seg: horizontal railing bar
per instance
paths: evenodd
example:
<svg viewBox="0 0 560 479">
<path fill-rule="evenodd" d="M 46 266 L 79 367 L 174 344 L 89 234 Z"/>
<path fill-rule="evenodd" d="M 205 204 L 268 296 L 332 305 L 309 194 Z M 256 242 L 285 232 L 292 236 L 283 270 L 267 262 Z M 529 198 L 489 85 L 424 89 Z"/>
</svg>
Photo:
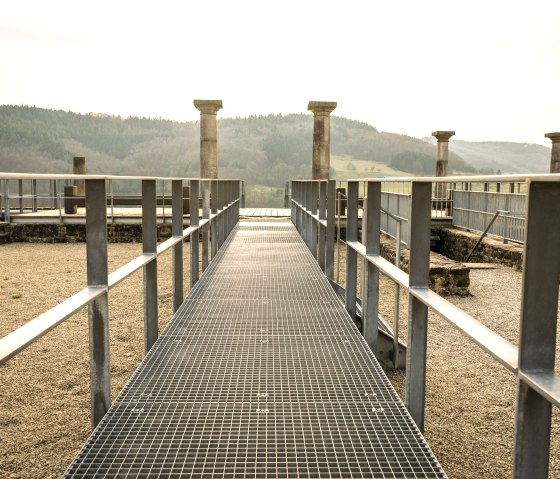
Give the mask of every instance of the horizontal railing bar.
<svg viewBox="0 0 560 479">
<path fill-rule="evenodd" d="M 553 371 L 519 371 L 519 378 L 551 403 L 560 409 L 560 376 Z"/>
<path fill-rule="evenodd" d="M 408 275 L 386 260 L 376 255 L 366 255 L 366 247 L 358 241 L 348 241 L 347 245 L 353 249 L 361 256 L 366 258 L 394 281 L 407 288 L 412 295 L 416 297 L 434 311 L 453 325 L 487 352 L 495 358 L 511 372 L 517 372 L 518 354 L 518 348 L 486 327 L 459 308 L 450 303 L 434 292 L 428 289 L 409 288 Z"/>
<path fill-rule="evenodd" d="M 348 241 L 346 244 L 354 250 L 359 255 L 366 258 L 369 262 L 373 264 L 384 274 L 397 283 L 406 288 L 410 287 L 409 286 L 408 274 L 385 259 L 378 255 L 366 255 L 366 247 L 358 241 Z"/>
<path fill-rule="evenodd" d="M 85 288 L 51 309 L 32 320 L 0 339 L 0 364 L 2 364 L 34 342 L 95 299 L 108 291 L 106 287 L 87 287 Z"/>
<path fill-rule="evenodd" d="M 124 265 L 108 275 L 108 284 L 109 288 L 111 288 L 119 283 L 152 261 L 157 257 L 157 254 L 142 254 Z"/>
<path fill-rule="evenodd" d="M 508 183 L 512 182 L 517 183 L 524 183 L 527 181 L 536 181 L 540 182 L 557 181 L 560 179 L 560 174 L 556 173 L 552 174 L 520 175 L 499 175 L 477 176 L 457 176 L 435 177 L 403 177 L 365 178 L 349 179 L 345 181 L 352 182 L 352 181 L 361 182 L 377 182 L 375 183 L 392 182 L 406 183 L 410 182 L 433 183 L 459 183 L 463 182 L 480 183 Z"/>
<path fill-rule="evenodd" d="M 504 366 L 511 372 L 516 373 L 518 366 L 518 348 L 488 328 L 459 308 L 446 300 L 431 290 L 424 288 L 409 288 L 410 294 L 417 298 L 464 334 L 488 353 Z"/>
<path fill-rule="evenodd" d="M 153 180 L 173 181 L 180 180 L 188 181 L 192 180 L 197 181 L 242 181 L 238 179 L 204 179 L 196 178 L 174 177 L 144 176 L 129 176 L 107 175 L 92 175 L 88 174 L 84 175 L 72 174 L 42 174 L 20 173 L 16 173 L 0 172 L 0 179 L 30 179 L 45 180 L 54 179 L 63 180 L 65 179 L 72 180 Z"/>
</svg>

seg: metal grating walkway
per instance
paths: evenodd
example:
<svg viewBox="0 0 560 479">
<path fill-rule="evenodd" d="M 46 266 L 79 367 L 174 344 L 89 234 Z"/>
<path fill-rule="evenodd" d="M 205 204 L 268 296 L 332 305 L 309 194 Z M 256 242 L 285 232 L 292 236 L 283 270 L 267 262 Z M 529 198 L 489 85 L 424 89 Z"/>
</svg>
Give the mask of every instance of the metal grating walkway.
<svg viewBox="0 0 560 479">
<path fill-rule="evenodd" d="M 68 470 L 64 477 L 312 478 L 442 478 L 446 476 L 355 326 L 291 223 L 240 223 L 213 261 Z"/>
</svg>

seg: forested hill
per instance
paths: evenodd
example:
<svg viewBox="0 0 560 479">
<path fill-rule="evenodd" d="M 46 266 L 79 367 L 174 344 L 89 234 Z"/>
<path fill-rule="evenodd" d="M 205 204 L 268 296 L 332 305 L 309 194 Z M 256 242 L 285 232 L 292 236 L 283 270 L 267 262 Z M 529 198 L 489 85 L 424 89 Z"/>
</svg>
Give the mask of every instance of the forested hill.
<svg viewBox="0 0 560 479">
<path fill-rule="evenodd" d="M 0 106 L 0 170 L 26 172 L 70 172 L 72 156 L 86 156 L 89 173 L 118 174 L 144 174 L 197 176 L 199 168 L 199 122 L 181 123 L 158 119 L 123 118 L 96 114 L 86 115 L 28 107 Z M 309 178 L 311 169 L 312 130 L 313 120 L 310 114 L 286 115 L 253 116 L 248 118 L 220 119 L 218 124 L 219 170 L 221 177 L 239 177 L 253 183 L 275 186 L 289 178 Z M 331 131 L 331 154 L 347 157 L 349 162 L 356 159 L 403 167 L 411 173 L 431 173 L 434 168 L 435 148 L 421 140 L 402 135 L 378 132 L 372 125 L 333 116 Z M 474 171 L 460 157 L 453 157 L 450 162 L 456 171 Z"/>
<path fill-rule="evenodd" d="M 162 119 L 126 118 L 97 114 L 79 114 L 21 106 L 0 106 L 0 172 L 68 173 L 72 172 L 72 156 L 85 156 L 89 174 L 149 175 L 195 177 L 199 175 L 199 122 L 174 122 Z M 248 118 L 218 119 L 218 164 L 220 178 L 239 178 L 246 181 L 249 189 L 267 196 L 272 193 L 280 198 L 286 180 L 294 178 L 309 178 L 311 173 L 311 160 L 313 119 L 311 114 L 252 116 Z M 369 124 L 333 116 L 331 124 L 331 156 L 332 178 L 339 178 L 408 174 L 433 175 L 435 171 L 435 145 L 404 135 L 381 132 Z M 450 173 L 475 173 L 481 166 L 475 167 L 456 154 L 450 153 Z"/>
</svg>

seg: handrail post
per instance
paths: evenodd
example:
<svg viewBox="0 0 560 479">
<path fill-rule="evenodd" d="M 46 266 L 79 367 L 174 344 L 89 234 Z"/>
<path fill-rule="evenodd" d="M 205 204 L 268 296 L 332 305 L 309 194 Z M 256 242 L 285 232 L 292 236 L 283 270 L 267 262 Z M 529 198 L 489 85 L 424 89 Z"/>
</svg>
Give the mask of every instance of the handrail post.
<svg viewBox="0 0 560 479">
<path fill-rule="evenodd" d="M 378 325 L 379 291 L 379 271 L 377 267 L 367 260 L 367 271 L 366 290 L 365 307 L 363 311 L 364 323 L 364 337 L 370 348 L 377 355 Z M 365 243 L 367 255 L 380 255 L 380 222 L 381 200 L 381 183 L 368 181 L 366 185 L 366 198 L 367 205 L 365 209 L 367 216 L 362 225 L 365 231 Z"/>
<path fill-rule="evenodd" d="M 217 180 L 218 198 L 218 212 L 221 212 L 218 218 L 218 251 L 223 244 L 225 235 L 225 214 L 224 209 L 226 204 L 225 197 L 225 182 L 222 180 Z"/>
<path fill-rule="evenodd" d="M 89 332 L 91 409 L 92 426 L 96 427 L 111 405 L 111 391 L 109 335 L 108 278 L 107 245 L 106 192 L 105 180 L 86 180 L 86 195 L 87 281 L 88 287 L 103 288 L 105 292 L 90 303 L 88 307 L 88 328 Z"/>
<path fill-rule="evenodd" d="M 9 180 L 7 179 L 3 179 L 2 182 L 2 194 L 4 214 L 4 221 L 8 223 L 10 222 L 10 215 L 9 192 Z"/>
<path fill-rule="evenodd" d="M 428 307 L 418 299 L 410 295 L 409 300 L 408 335 L 406 366 L 406 389 L 405 402 L 408 410 L 419 428 L 423 433 L 424 428 L 426 365 Z M 430 238 L 431 216 L 431 183 L 413 181 L 412 186 L 409 247 L 410 251 L 409 276 L 409 282 L 410 288 L 416 288 L 427 289 L 429 284 Z"/>
<path fill-rule="evenodd" d="M 32 178 L 31 182 L 31 186 L 32 206 L 32 212 L 37 212 L 38 210 L 37 186 L 37 180 Z"/>
<path fill-rule="evenodd" d="M 318 224 L 314 217 L 310 216 L 310 248 L 313 255 L 316 260 L 318 257 Z M 311 185 L 311 194 L 310 215 L 318 215 L 317 214 L 319 191 L 319 185 L 317 181 L 312 181 L 310 187 Z"/>
<path fill-rule="evenodd" d="M 202 229 L 202 272 L 208 267 L 209 261 L 209 235 L 210 225 L 208 222 Z M 210 219 L 210 184 L 208 180 L 202 180 L 202 215 L 203 219 Z M 198 203 L 197 208 L 196 215 L 198 218 Z M 190 202 L 192 203 L 192 194 Z M 192 222 L 192 216 L 191 219 Z"/>
<path fill-rule="evenodd" d="M 327 191 L 328 183 L 327 181 L 319 181 L 318 202 L 318 217 L 319 221 L 318 228 L 318 238 L 317 255 L 318 263 L 322 271 L 326 273 L 326 258 L 325 254 L 326 240 L 326 227 L 320 222 L 325 220 L 326 218 Z"/>
<path fill-rule="evenodd" d="M 213 259 L 217 253 L 218 249 L 218 236 L 217 219 L 215 216 L 211 221 L 210 238 L 211 236 L 211 258 Z M 212 215 L 216 215 L 218 210 L 218 185 L 216 180 L 210 181 L 211 196 L 210 199 L 210 209 Z"/>
<path fill-rule="evenodd" d="M 296 215 L 297 213 L 294 201 L 295 200 L 294 195 L 295 182 L 291 180 L 291 187 L 290 189 L 292 193 L 291 197 L 290 206 L 289 204 L 291 211 L 291 220 L 297 230 L 297 224 Z"/>
<path fill-rule="evenodd" d="M 346 309 L 354 322 L 356 315 L 356 296 L 357 274 L 357 252 L 347 244 L 346 255 L 346 290 L 345 303 Z M 357 230 L 358 232 L 358 195 L 359 183 L 356 181 L 348 181 L 347 211 L 346 238 L 347 242 L 358 241 Z"/>
<path fill-rule="evenodd" d="M 327 180 L 327 194 L 326 213 L 327 217 L 326 238 L 326 252 L 325 250 L 326 261 L 325 272 L 328 279 L 333 280 L 334 278 L 334 251 L 335 229 L 335 206 L 336 184 L 335 180 Z"/>
<path fill-rule="evenodd" d="M 558 283 L 560 275 L 560 220 L 560 183 L 542 182 L 528 182 L 528 194 L 526 206 L 525 246 L 524 250 L 519 352 L 519 372 L 554 372 L 557 323 L 558 293 Z M 518 379 L 517 394 L 513 478 L 518 479 L 543 479 L 548 477 L 551 419 L 551 403 L 522 380 Z"/>
<path fill-rule="evenodd" d="M 310 215 L 312 211 L 313 194 L 312 183 L 310 180 L 305 183 L 305 221 L 306 243 L 309 250 L 312 251 L 312 226 L 313 220 Z"/>
<path fill-rule="evenodd" d="M 18 183 L 19 205 L 19 211 L 20 213 L 24 213 L 24 209 L 23 190 L 23 180 L 19 178 Z"/>
<path fill-rule="evenodd" d="M 175 313 L 183 302 L 184 289 L 183 274 L 183 258 L 184 254 L 183 241 L 182 239 L 174 245 L 173 250 L 173 309 Z M 172 236 L 175 238 L 182 237 L 183 225 L 183 184 L 182 180 L 172 180 Z"/>
<path fill-rule="evenodd" d="M 190 240 L 191 247 L 190 254 L 191 289 L 196 284 L 199 278 L 199 232 L 198 228 L 199 222 L 199 210 L 198 206 L 199 192 L 199 180 L 190 180 L 189 184 L 190 190 L 190 226 L 197 228 L 195 232 L 191 233 Z"/>
<path fill-rule="evenodd" d="M 157 279 L 157 257 L 153 257 L 155 258 L 143 267 L 144 277 L 144 335 L 145 353 L 148 352 L 157 339 L 158 335 L 158 302 Z M 156 180 L 142 180 L 142 225 L 143 247 L 143 254 L 156 255 L 157 251 L 157 221 L 156 198 Z"/>
</svg>

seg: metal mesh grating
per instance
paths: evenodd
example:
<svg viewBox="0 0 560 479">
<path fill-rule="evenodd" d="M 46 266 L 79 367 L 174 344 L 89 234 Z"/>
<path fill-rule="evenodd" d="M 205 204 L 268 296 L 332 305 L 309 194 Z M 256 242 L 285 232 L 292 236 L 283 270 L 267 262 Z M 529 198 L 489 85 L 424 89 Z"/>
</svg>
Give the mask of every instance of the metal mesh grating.
<svg viewBox="0 0 560 479">
<path fill-rule="evenodd" d="M 317 478 L 445 478 L 444 473 L 364 341 L 294 228 L 289 223 L 244 226 L 242 222 L 229 238 L 68 470 L 65 477 Z"/>
</svg>

